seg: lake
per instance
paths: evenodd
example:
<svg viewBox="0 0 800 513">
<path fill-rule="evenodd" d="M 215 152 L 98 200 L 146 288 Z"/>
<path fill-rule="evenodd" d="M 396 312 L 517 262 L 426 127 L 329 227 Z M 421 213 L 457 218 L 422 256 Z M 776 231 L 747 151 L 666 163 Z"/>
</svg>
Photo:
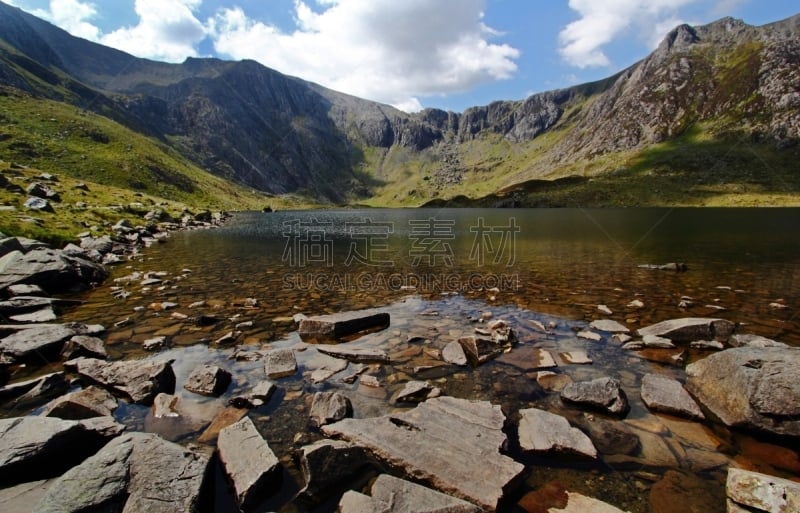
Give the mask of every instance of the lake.
<svg viewBox="0 0 800 513">
<path fill-rule="evenodd" d="M 241 331 L 236 343 L 253 348 L 296 347 L 301 373 L 277 380 L 279 396 L 249 414 L 284 463 L 284 486 L 261 510 L 304 511 L 307 507 L 289 501 L 302 484 L 292 451 L 320 437 L 308 424 L 308 410 L 314 390 L 341 389 L 352 399 L 355 417 L 379 416 L 397 407 L 388 400 L 407 380 L 425 378 L 452 396 L 488 400 L 501 406 L 514 423 L 519 409 L 534 406 L 562 414 L 581 427 L 601 416 L 562 405 L 557 394 L 538 385 L 536 371 L 510 355 L 536 347 L 553 353 L 585 350 L 594 362 L 590 365 L 573 365 L 560 361 L 556 371 L 575 381 L 607 376 L 619 378 L 633 407 L 623 424 L 640 439 L 640 446 L 619 454 L 611 443 L 597 464 L 558 458 L 525 460 L 533 469 L 517 496 L 553 481 L 634 512 L 651 511 L 650 493 L 668 472 L 680 472 L 679 484 L 655 493 L 656 499 L 698 504 L 712 497 L 711 511 L 724 511 L 725 465 L 733 460 L 791 478 L 793 471 L 777 463 L 788 450 L 708 423 L 703 425 L 650 414 L 638 396 L 641 375 L 653 371 L 683 380 L 683 366 L 709 353 L 696 349 L 626 352 L 605 333 L 598 343 L 575 337 L 593 319 L 610 318 L 634 329 L 663 320 L 682 317 L 719 317 L 739 323 L 738 329 L 800 346 L 800 246 L 798 209 L 461 209 L 369 210 L 239 213 L 221 229 L 175 233 L 167 243 L 150 247 L 140 256 L 115 267 L 107 283 L 82 295 L 85 304 L 66 313 L 63 320 L 99 323 L 109 327 L 106 343 L 113 357 L 141 357 L 143 340 L 166 335 L 169 344 L 161 356 L 173 358 L 179 386 L 197 363 L 217 362 L 234 372 L 234 384 L 221 399 L 208 399 L 177 389 L 185 415 L 181 420 L 155 419 L 148 408 L 125 405 L 116 415 L 133 429 L 155 431 L 172 440 L 193 442 L 230 397 L 264 378 L 263 363 L 231 360 L 234 348 L 213 343 L 230 331 Z M 294 314 L 318 315 L 373 307 L 385 308 L 391 315 L 391 326 L 368 336 L 392 355 L 392 363 L 369 370 L 383 385 L 377 389 L 336 379 L 312 385 L 303 373 L 315 367 L 316 351 L 307 350 L 295 330 Z M 511 324 L 521 342 L 510 354 L 473 369 L 444 365 L 437 356 L 446 343 L 473 332 L 477 319 L 488 314 Z M 222 483 L 214 500 L 218 511 L 233 510 Z M 143 288 L 131 274 L 155 272 L 161 281 Z M 686 264 L 683 272 L 639 267 L 670 263 Z M 192 321 L 200 314 L 216 318 L 209 326 Z M 166 301 L 179 305 L 167 312 L 152 305 Z M 317 511 L 332 511 L 336 500 L 319 506 Z M 546 334 L 536 329 L 537 322 L 553 328 Z"/>
</svg>

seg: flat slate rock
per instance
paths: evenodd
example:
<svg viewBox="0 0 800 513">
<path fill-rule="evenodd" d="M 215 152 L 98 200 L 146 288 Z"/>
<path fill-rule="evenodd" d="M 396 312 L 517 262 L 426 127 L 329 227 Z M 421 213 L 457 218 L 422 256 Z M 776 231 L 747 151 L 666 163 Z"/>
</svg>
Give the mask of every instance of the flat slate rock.
<svg viewBox="0 0 800 513">
<path fill-rule="evenodd" d="M 50 363 L 51 359 L 56 359 L 66 342 L 74 336 L 92 334 L 103 328 L 101 327 L 76 323 L 68 324 L 35 324 L 23 327 L 0 340 L 0 352 L 18 361 L 34 361 L 42 363 Z"/>
<path fill-rule="evenodd" d="M 136 403 L 150 405 L 157 394 L 162 392 L 172 394 L 175 390 L 175 376 L 172 366 L 172 360 L 158 360 L 152 359 L 119 361 L 109 362 L 102 360 L 90 358 L 78 358 L 65 363 L 65 366 L 74 367 L 78 374 L 103 387 L 120 394 Z"/>
<path fill-rule="evenodd" d="M 506 436 L 502 430 L 505 419 L 500 407 L 485 401 L 473 401 L 448 397 L 439 397 L 427 401 L 411 410 L 375 418 L 359 419 L 347 419 L 321 428 L 325 435 L 344 439 L 364 448 L 379 459 L 440 491 L 469 501 L 488 510 L 495 511 L 498 502 L 525 468 L 499 451 L 506 443 Z"/>
<path fill-rule="evenodd" d="M 200 365 L 193 370 L 184 384 L 184 388 L 191 392 L 207 396 L 218 396 L 224 393 L 232 381 L 232 377 L 230 372 L 218 366 L 212 365 Z"/>
<path fill-rule="evenodd" d="M 564 453 L 585 456 L 593 459 L 597 458 L 597 451 L 589 438 L 580 430 L 570 425 L 566 418 L 556 414 L 535 408 L 520 410 L 519 435 L 520 448 L 525 452 L 538 453 Z"/>
<path fill-rule="evenodd" d="M 667 338 L 675 342 L 690 342 L 698 340 L 718 340 L 724 342 L 730 338 L 735 327 L 733 323 L 727 320 L 716 318 L 680 318 L 660 322 L 637 330 L 640 336 L 652 335 Z"/>
<path fill-rule="evenodd" d="M 800 483 L 764 474 L 731 467 L 728 471 L 726 490 L 730 512 L 741 511 L 751 512 L 755 511 L 773 513 L 795 513 L 800 511 Z"/>
<path fill-rule="evenodd" d="M 704 420 L 705 416 L 697 404 L 683 387 L 679 381 L 657 374 L 647 374 L 642 377 L 641 388 L 641 397 L 646 406 L 653 411 L 665 413 L 696 420 Z"/>
<path fill-rule="evenodd" d="M 110 439 L 118 435 L 124 430 L 123 426 L 106 417 L 81 421 L 65 420 L 52 417 L 29 416 L 16 418 L 0 419 L 0 482 L 8 484 L 47 478 L 57 476 L 94 453 Z"/>
<path fill-rule="evenodd" d="M 390 363 L 390 358 L 387 352 L 377 348 L 355 347 L 344 345 L 335 345 L 317 346 L 317 350 L 321 353 L 337 358 L 345 359 L 357 363 Z"/>
<path fill-rule="evenodd" d="M 154 434 L 144 433 L 130 433 L 114 439 L 96 454 L 64 474 L 51 485 L 44 496 L 34 509 L 38 513 L 80 513 L 88 511 L 101 511 L 111 513 L 199 513 L 201 505 L 201 489 L 208 464 L 208 459 Z"/>
<path fill-rule="evenodd" d="M 106 390 L 95 386 L 90 387 L 73 392 L 58 398 L 45 405 L 40 415 L 72 420 L 76 420 L 106 416 L 111 416 L 118 406 L 117 399 Z"/>
<path fill-rule="evenodd" d="M 590 323 L 590 327 L 595 330 L 608 332 L 613 333 L 628 333 L 630 332 L 629 328 L 618 322 L 613 320 L 605 319 L 595 320 Z"/>
<path fill-rule="evenodd" d="M 300 320 L 298 330 L 301 335 L 320 335 L 334 337 L 341 337 L 369 329 L 387 327 L 390 323 L 390 316 L 387 311 L 376 309 L 363 310 L 346 312 L 304 318 Z"/>
<path fill-rule="evenodd" d="M 561 391 L 561 398 L 567 402 L 599 409 L 614 415 L 626 415 L 630 408 L 628 401 L 620 382 L 614 378 L 604 377 L 589 381 L 575 382 L 568 385 Z"/>
<path fill-rule="evenodd" d="M 686 389 L 696 400 L 727 426 L 753 430 L 775 435 L 800 437 L 800 348 L 760 348 L 740 347 L 717 352 L 687 366 L 686 371 L 687 378 Z"/>
<path fill-rule="evenodd" d="M 61 352 L 61 357 L 65 359 L 73 359 L 81 356 L 93 358 L 108 359 L 108 354 L 106 350 L 104 341 L 97 337 L 82 335 L 77 335 L 70 338 L 63 346 Z"/>
<path fill-rule="evenodd" d="M 268 378 L 275 379 L 294 375 L 298 369 L 296 358 L 293 349 L 285 348 L 287 349 L 276 349 L 266 352 L 264 356 L 265 366 L 265 372 Z"/>
<path fill-rule="evenodd" d="M 270 488 L 270 481 L 274 482 L 279 465 L 279 461 L 257 429 L 250 418 L 246 417 L 220 431 L 217 444 L 220 460 L 224 469 L 234 488 L 237 502 L 242 509 L 248 509 L 265 497 L 259 495 Z"/>
<path fill-rule="evenodd" d="M 370 496 L 350 490 L 344 494 L 339 503 L 339 509 L 341 513 L 383 513 L 387 512 L 400 513 L 481 513 L 481 509 L 473 504 L 444 494 L 420 485 L 385 474 L 381 474 L 372 484 Z"/>
</svg>

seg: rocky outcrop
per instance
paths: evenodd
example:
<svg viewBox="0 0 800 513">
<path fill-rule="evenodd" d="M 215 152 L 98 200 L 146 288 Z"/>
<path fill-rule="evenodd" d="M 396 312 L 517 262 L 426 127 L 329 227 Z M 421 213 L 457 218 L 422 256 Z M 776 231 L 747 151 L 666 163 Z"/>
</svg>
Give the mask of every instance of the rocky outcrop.
<svg viewBox="0 0 800 513">
<path fill-rule="evenodd" d="M 244 418 L 220 431 L 217 444 L 220 460 L 234 488 L 237 502 L 242 509 L 248 510 L 263 497 L 262 493 L 269 488 L 270 482 L 273 486 L 277 484 L 279 461 L 248 416 Z"/>
<path fill-rule="evenodd" d="M 65 363 L 65 366 L 75 369 L 78 374 L 96 384 L 115 392 L 136 403 L 143 404 L 151 404 L 156 395 L 162 392 L 172 394 L 175 389 L 175 375 L 170 360 L 135 360 L 108 362 L 101 360 L 89 358 L 79 358 Z"/>
<path fill-rule="evenodd" d="M 505 418 L 499 407 L 483 401 L 472 401 L 447 397 L 441 397 L 426 401 L 410 411 L 375 418 L 359 419 L 348 419 L 323 427 L 322 431 L 326 435 L 347 440 L 367 450 L 377 458 L 438 490 L 466 500 L 492 511 L 523 470 L 524 466 L 498 452 L 506 443 L 506 437 L 502 430 Z"/>
<path fill-rule="evenodd" d="M 420 485 L 396 478 L 386 474 L 381 474 L 371 486 L 371 496 L 348 490 L 339 501 L 339 510 L 343 513 L 383 513 L 387 512 L 400 513 L 480 513 L 482 510 L 473 504 L 435 491 Z"/>
<path fill-rule="evenodd" d="M 189 513 L 199 513 L 201 504 L 200 499 L 201 490 L 208 463 L 208 459 L 152 434 L 132 433 L 116 438 L 96 454 L 67 472 L 52 484 L 34 510 L 41 513 L 77 513 L 89 511 L 101 511 L 111 513 L 170 513 L 178 511 Z"/>
<path fill-rule="evenodd" d="M 124 428 L 109 418 L 100 418 L 81 421 L 65 420 L 52 417 L 22 417 L 16 418 L 0 419 L 0 481 L 5 484 L 36 480 L 56 476 L 92 455 L 112 438 L 120 434 Z"/>
<path fill-rule="evenodd" d="M 800 511 L 800 483 L 759 473 L 736 468 L 729 468 L 727 477 L 726 490 L 728 502 L 728 512 L 733 513 L 759 512 L 770 513 L 788 513 Z"/>
<path fill-rule="evenodd" d="M 786 436 L 800 437 L 800 348 L 734 348 L 715 353 L 686 367 L 687 380 L 686 388 L 701 405 L 727 426 Z"/>
<path fill-rule="evenodd" d="M 641 397 L 646 406 L 653 411 L 666 413 L 697 420 L 705 419 L 704 415 L 697 404 L 678 381 L 667 377 L 655 374 L 647 374 L 642 378 L 641 389 Z"/>
<path fill-rule="evenodd" d="M 590 381 L 576 382 L 566 385 L 561 392 L 561 397 L 565 402 L 602 410 L 613 415 L 626 415 L 630 407 L 625 393 L 619 381 L 613 378 L 606 377 L 594 379 Z"/>
</svg>

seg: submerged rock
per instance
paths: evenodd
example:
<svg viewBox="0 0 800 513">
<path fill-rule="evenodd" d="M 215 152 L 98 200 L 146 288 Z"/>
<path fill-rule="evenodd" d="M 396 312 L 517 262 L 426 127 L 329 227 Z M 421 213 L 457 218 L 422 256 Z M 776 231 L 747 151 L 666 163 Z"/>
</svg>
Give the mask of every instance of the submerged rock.
<svg viewBox="0 0 800 513">
<path fill-rule="evenodd" d="M 89 511 L 100 511 L 112 513 L 170 513 L 174 512 L 199 513 L 201 489 L 208 463 L 208 459 L 171 442 L 162 439 L 154 434 L 132 433 L 117 438 L 109 443 L 100 451 L 63 475 L 52 484 L 34 510 L 40 513 L 79 513 Z"/>
<path fill-rule="evenodd" d="M 561 398 L 567 402 L 599 409 L 615 415 L 625 415 L 629 410 L 628 400 L 620 382 L 614 378 L 604 377 L 589 381 L 575 382 L 568 385 L 561 391 Z"/>
<path fill-rule="evenodd" d="M 221 463 L 234 488 L 237 502 L 242 509 L 248 509 L 262 498 L 261 494 L 271 486 L 275 488 L 281 475 L 276 473 L 280 462 L 248 416 L 239 421 L 225 428 L 220 431 L 217 444 Z"/>
<path fill-rule="evenodd" d="M 72 367 L 82 376 L 97 384 L 122 395 L 136 403 L 150 405 L 158 393 L 174 393 L 175 387 L 175 376 L 172 366 L 172 360 L 133 360 L 109 362 L 91 358 L 79 358 L 65 363 L 65 366 Z"/>
<path fill-rule="evenodd" d="M 727 426 L 753 430 L 779 435 L 800 437 L 800 348 L 734 348 L 715 353 L 686 367 L 687 378 L 686 389 L 706 408 Z"/>
<path fill-rule="evenodd" d="M 499 452 L 507 441 L 503 429 L 505 418 L 500 408 L 485 401 L 473 401 L 448 397 L 440 397 L 426 401 L 410 411 L 373 418 L 344 420 L 321 428 L 325 435 L 346 439 L 366 449 L 377 458 L 441 491 L 467 500 L 489 510 L 495 510 L 498 502 L 525 467 Z"/>
<path fill-rule="evenodd" d="M 414 483 L 393 477 L 387 474 L 380 474 L 371 487 L 371 496 L 350 490 L 343 495 L 339 503 L 339 509 L 341 513 L 382 513 L 386 512 L 399 513 L 480 513 L 482 510 L 473 504 L 435 491 Z"/>
</svg>

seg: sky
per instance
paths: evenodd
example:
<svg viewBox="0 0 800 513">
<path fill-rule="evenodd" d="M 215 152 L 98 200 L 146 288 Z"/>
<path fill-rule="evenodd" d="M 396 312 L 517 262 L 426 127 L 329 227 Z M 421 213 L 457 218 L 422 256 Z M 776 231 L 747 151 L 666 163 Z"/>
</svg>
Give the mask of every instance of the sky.
<svg viewBox="0 0 800 513">
<path fill-rule="evenodd" d="M 339 91 L 393 105 L 410 113 L 429 106 L 457 112 L 497 100 L 516 100 L 540 92 L 605 78 L 635 63 L 649 54 L 670 30 L 681 23 L 704 24 L 729 15 L 756 26 L 780 20 L 800 12 L 799 0 L 2 0 L 45 19 L 78 36 L 146 58 L 177 63 L 189 57 L 215 57 L 234 60 L 252 59 L 274 69 Z"/>
</svg>

